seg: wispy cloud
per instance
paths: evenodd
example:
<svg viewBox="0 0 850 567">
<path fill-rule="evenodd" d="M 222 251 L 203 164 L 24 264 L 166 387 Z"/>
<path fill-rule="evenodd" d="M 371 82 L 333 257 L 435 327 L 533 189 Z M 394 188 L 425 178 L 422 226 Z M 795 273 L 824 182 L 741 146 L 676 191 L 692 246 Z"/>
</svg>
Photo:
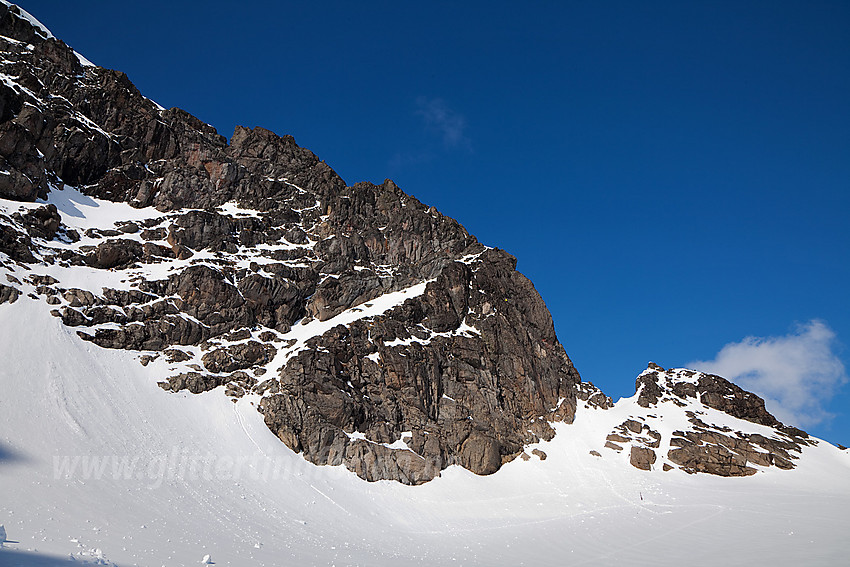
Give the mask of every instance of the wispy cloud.
<svg viewBox="0 0 850 567">
<path fill-rule="evenodd" d="M 430 99 L 425 97 L 419 97 L 416 102 L 417 107 L 416 114 L 422 117 L 426 128 L 437 133 L 442 139 L 445 148 L 461 148 L 471 150 L 471 143 L 466 133 L 467 124 L 464 116 L 449 107 L 443 99 L 437 98 Z"/>
<path fill-rule="evenodd" d="M 835 353 L 836 334 L 823 321 L 812 320 L 787 335 L 776 337 L 747 337 L 743 341 L 725 345 L 713 360 L 690 362 L 689 367 L 722 376 L 763 397 L 769 410 L 785 423 L 803 427 L 816 425 L 832 417 L 823 407 L 834 397 L 838 387 L 846 383 L 848 379 L 844 365 Z"/>
</svg>

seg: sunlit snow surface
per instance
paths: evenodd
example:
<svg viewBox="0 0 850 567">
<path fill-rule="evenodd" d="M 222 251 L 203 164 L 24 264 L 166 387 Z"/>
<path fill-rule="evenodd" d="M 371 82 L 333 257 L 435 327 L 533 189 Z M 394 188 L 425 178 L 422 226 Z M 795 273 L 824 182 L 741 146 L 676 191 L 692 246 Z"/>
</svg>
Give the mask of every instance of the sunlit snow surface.
<svg viewBox="0 0 850 567">
<path fill-rule="evenodd" d="M 272 435 L 247 396 L 235 404 L 216 390 L 199 395 L 167 393 L 156 386 L 162 362 L 142 367 L 130 352 L 103 349 L 82 341 L 39 303 L 22 296 L 16 303 L 0 305 L 0 393 L 0 518 L 15 549 L 91 561 L 98 549 L 105 560 L 121 565 L 196 565 L 208 553 L 217 565 L 683 565 L 840 565 L 850 552 L 846 531 L 850 513 L 850 456 L 825 443 L 806 449 L 796 471 L 767 470 L 749 478 L 726 479 L 671 471 L 641 472 L 627 465 L 624 455 L 604 451 L 602 459 L 588 454 L 628 414 L 631 399 L 608 411 L 581 409 L 574 425 L 559 425 L 553 442 L 539 444 L 549 458 L 513 461 L 493 476 L 479 477 L 455 466 L 424 486 L 408 487 L 392 482 L 367 483 L 340 467 L 317 467 L 306 463 Z M 141 478 L 54 478 L 54 456 L 139 456 Z M 182 479 L 176 474 L 156 475 L 171 456 L 217 456 L 218 462 L 246 462 L 243 473 Z M 0 549 L 0 564 L 11 558 Z"/>
<path fill-rule="evenodd" d="M 50 306 L 25 295 L 36 290 L 27 282 L 17 285 L 24 293 L 14 304 L 0 304 L 0 519 L 11 542 L 0 550 L 0 565 L 43 565 L 46 558 L 121 565 L 198 565 L 207 554 L 216 565 L 362 565 L 366 566 L 443 565 L 515 566 L 520 565 L 841 565 L 850 554 L 846 529 L 850 521 L 850 454 L 825 443 L 805 448 L 796 470 L 762 469 L 753 477 L 728 479 L 661 470 L 667 447 L 651 472 L 639 471 L 628 464 L 628 455 L 603 448 L 606 435 L 626 419 L 637 414 L 668 439 L 672 430 L 688 426 L 683 409 L 669 403 L 646 410 L 631 397 L 604 411 L 580 407 L 573 425 L 557 424 L 555 440 L 538 445 L 549 458 L 513 461 L 492 476 L 480 477 L 454 466 L 439 478 L 417 488 L 386 481 L 369 484 L 341 467 L 315 467 L 293 453 L 268 430 L 256 408 L 259 397 L 251 394 L 234 403 L 218 389 L 200 395 L 168 393 L 155 385 L 178 368 L 161 357 L 143 368 L 138 353 L 98 348 L 49 315 Z M 114 221 L 154 221 L 164 227 L 171 221 L 165 213 L 94 199 L 68 188 L 49 193 L 66 226 L 83 235 L 79 243 L 52 241 L 49 246 L 77 248 L 99 242 L 84 235 L 85 229 L 110 227 Z M 199 252 L 191 258 L 110 271 L 79 266 L 41 265 L 32 272 L 57 277 L 63 286 L 98 290 L 100 286 L 128 289 L 134 278 L 162 278 L 213 253 Z M 316 335 L 337 325 L 380 314 L 425 290 L 423 283 L 364 302 L 328 320 L 294 325 L 268 369 L 272 373 Z M 700 406 L 704 421 L 757 431 L 761 427 Z M 41 206 L 0 200 L 0 214 Z M 82 472 L 82 461 L 106 463 L 98 474 Z M 24 281 L 26 269 L 11 266 L 2 270 Z M 241 263 L 270 261 L 245 250 Z M 223 209 L 229 214 L 253 214 L 228 203 Z M 465 326 L 457 332 L 477 333 L 476 328 Z M 75 473 L 63 469 L 76 459 Z"/>
</svg>

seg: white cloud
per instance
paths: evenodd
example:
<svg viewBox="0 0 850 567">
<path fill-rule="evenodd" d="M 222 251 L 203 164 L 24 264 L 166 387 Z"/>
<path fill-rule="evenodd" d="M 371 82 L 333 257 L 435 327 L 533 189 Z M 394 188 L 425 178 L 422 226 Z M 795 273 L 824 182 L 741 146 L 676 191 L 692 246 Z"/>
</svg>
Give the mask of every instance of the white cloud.
<svg viewBox="0 0 850 567">
<path fill-rule="evenodd" d="M 833 350 L 835 343 L 835 333 L 822 321 L 814 320 L 798 327 L 796 331 L 784 336 L 763 338 L 749 336 L 740 342 L 725 345 L 713 360 L 690 362 L 688 367 L 722 376 L 766 399 L 766 408 L 784 423 L 805 428 L 822 422 L 832 416 L 824 409 L 824 405 L 835 395 L 836 389 L 848 380 L 844 366 Z"/>
<path fill-rule="evenodd" d="M 444 145 L 449 148 L 461 148 L 470 149 L 470 141 L 466 135 L 466 120 L 464 116 L 448 107 L 445 102 L 439 98 L 429 99 L 425 97 L 419 97 L 416 102 L 417 106 L 416 114 L 422 117 L 425 123 L 426 127 L 438 133 L 442 138 Z"/>
</svg>

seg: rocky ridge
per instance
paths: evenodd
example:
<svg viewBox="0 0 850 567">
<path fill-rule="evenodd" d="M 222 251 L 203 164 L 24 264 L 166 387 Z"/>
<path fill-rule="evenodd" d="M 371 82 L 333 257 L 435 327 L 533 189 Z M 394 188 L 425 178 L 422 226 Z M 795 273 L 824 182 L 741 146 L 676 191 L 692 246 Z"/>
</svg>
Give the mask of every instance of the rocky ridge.
<svg viewBox="0 0 850 567">
<path fill-rule="evenodd" d="M 648 470 L 659 467 L 664 471 L 677 468 L 689 473 L 703 472 L 721 476 L 748 476 L 756 473 L 761 466 L 791 470 L 805 447 L 818 443 L 801 430 L 784 425 L 766 410 L 764 400 L 755 394 L 747 392 L 721 377 L 686 369 L 665 369 L 651 362 L 648 368 L 636 379 L 636 393 L 633 398 L 619 402 L 628 416 L 608 434 L 604 442 L 604 450 L 628 454 L 630 463 L 639 469 Z"/>
<path fill-rule="evenodd" d="M 164 390 L 199 393 L 221 387 L 229 397 L 252 396 L 268 427 L 288 446 L 315 464 L 344 465 L 366 480 L 390 479 L 411 484 L 426 482 L 454 463 L 481 475 L 494 472 L 538 440 L 554 436 L 551 421 L 572 422 L 578 404 L 608 409 L 612 401 L 580 377 L 557 338 L 549 311 L 529 280 L 516 271 L 516 260 L 504 251 L 483 246 L 455 220 L 407 195 L 391 181 L 348 185 L 312 152 L 263 128 L 237 128 L 229 140 L 181 109 L 165 109 L 141 95 L 125 74 L 90 64 L 16 6 L 0 2 L 0 228 L 0 303 L 25 299 L 43 301 L 63 323 L 97 346 L 135 351 L 141 363 L 159 365 Z M 748 474 L 748 463 L 789 467 L 804 437 L 764 415 L 764 407 L 715 376 L 689 390 L 641 377 L 641 396 L 648 408 L 695 396 L 708 406 L 788 435 L 788 447 L 772 437 L 739 439 L 732 458 L 709 447 L 728 446 L 732 437 L 700 421 L 698 410 L 665 459 L 690 472 Z M 663 440 L 636 419 L 609 435 L 609 445 L 631 444 L 632 465 L 651 469 Z"/>
</svg>

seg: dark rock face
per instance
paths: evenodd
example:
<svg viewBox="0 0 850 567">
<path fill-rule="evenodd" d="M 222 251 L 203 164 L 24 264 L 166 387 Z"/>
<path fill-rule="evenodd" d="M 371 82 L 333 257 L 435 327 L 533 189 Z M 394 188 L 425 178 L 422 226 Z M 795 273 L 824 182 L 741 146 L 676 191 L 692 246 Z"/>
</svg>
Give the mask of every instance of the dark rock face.
<svg viewBox="0 0 850 567">
<path fill-rule="evenodd" d="M 721 476 L 747 476 L 755 473 L 757 469 L 747 465 L 774 466 L 783 469 L 795 468 L 792 460 L 797 459 L 802 445 L 810 444 L 808 440 L 790 437 L 781 438 L 772 438 L 757 434 L 745 434 L 738 431 L 731 435 L 712 430 L 704 426 L 700 426 L 694 431 L 675 431 L 668 456 L 671 462 L 680 465 L 682 469 L 688 472 L 705 472 Z"/>
<path fill-rule="evenodd" d="M 557 339 L 548 310 L 530 282 L 515 270 L 516 260 L 507 253 L 482 246 L 460 224 L 406 194 L 392 182 L 347 184 L 326 164 L 291 138 L 260 128 L 237 128 L 229 143 L 212 128 L 180 109 L 165 110 L 142 96 L 124 74 L 83 63 L 66 44 L 33 27 L 13 8 L 0 7 L 0 46 L 7 55 L 0 68 L 11 80 L 0 85 L 0 170 L 0 197 L 25 202 L 74 186 L 87 197 L 126 203 L 147 213 L 133 218 L 114 218 L 114 224 L 77 230 L 61 223 L 74 221 L 52 205 L 27 209 L 0 222 L 0 250 L 15 267 L 48 263 L 118 274 L 123 286 L 66 289 L 61 282 L 34 283 L 57 317 L 99 346 L 144 351 L 145 364 L 164 353 L 173 375 L 162 382 L 164 389 L 200 392 L 225 385 L 228 395 L 258 394 L 266 423 L 286 444 L 317 464 L 344 464 L 367 480 L 393 479 L 412 484 L 428 481 L 448 465 L 458 464 L 480 474 L 490 474 L 522 452 L 524 445 L 554 436 L 549 420 L 572 421 L 578 398 L 603 407 L 611 401 L 580 377 Z M 359 316 L 394 295 L 415 288 L 419 291 L 366 315 Z M 17 296 L 5 286 L 0 293 L 6 302 Z"/>
<path fill-rule="evenodd" d="M 32 252 L 33 244 L 30 238 L 24 231 L 18 230 L 12 225 L 12 220 L 8 219 L 8 224 L 0 225 L 0 252 L 4 253 L 11 261 L 26 263 L 30 263 L 35 262 L 35 257 Z"/>
<path fill-rule="evenodd" d="M 555 337 L 552 322 L 540 298 L 527 279 L 514 271 L 514 259 L 499 251 L 487 251 L 475 264 L 453 263 L 426 287 L 425 294 L 407 301 L 385 315 L 334 328 L 297 355 L 281 371 L 280 392 L 264 400 L 263 410 L 268 425 L 283 441 L 315 463 L 326 464 L 348 463 L 352 433 L 362 434 L 374 444 L 390 444 L 402 438 L 403 432 L 411 432 L 410 450 L 425 464 L 409 477 L 425 481 L 449 464 L 459 464 L 479 474 L 490 474 L 522 451 L 524 445 L 553 437 L 548 422 L 563 405 L 574 407 L 580 378 Z"/>
<path fill-rule="evenodd" d="M 23 215 L 19 215 L 16 219 L 24 225 L 28 234 L 33 237 L 43 238 L 49 240 L 53 239 L 61 224 L 61 218 L 55 205 L 51 204 L 30 211 Z"/>
<path fill-rule="evenodd" d="M 208 371 L 214 373 L 231 372 L 270 362 L 276 352 L 274 348 L 256 341 L 243 342 L 229 347 L 225 347 L 210 351 L 202 357 L 203 365 Z"/>
<path fill-rule="evenodd" d="M 630 463 L 635 467 L 642 470 L 651 470 L 652 466 L 656 460 L 656 452 L 644 447 L 632 446 L 630 454 Z"/>
<path fill-rule="evenodd" d="M 97 246 L 95 250 L 86 257 L 85 261 L 89 266 L 102 269 L 108 269 L 129 267 L 142 257 L 143 253 L 142 246 L 136 241 L 125 239 L 117 239 L 103 242 Z"/>
<path fill-rule="evenodd" d="M 14 303 L 18 298 L 20 294 L 19 290 L 14 287 L 0 284 L 0 304 L 8 302 L 9 303 Z"/>
</svg>

